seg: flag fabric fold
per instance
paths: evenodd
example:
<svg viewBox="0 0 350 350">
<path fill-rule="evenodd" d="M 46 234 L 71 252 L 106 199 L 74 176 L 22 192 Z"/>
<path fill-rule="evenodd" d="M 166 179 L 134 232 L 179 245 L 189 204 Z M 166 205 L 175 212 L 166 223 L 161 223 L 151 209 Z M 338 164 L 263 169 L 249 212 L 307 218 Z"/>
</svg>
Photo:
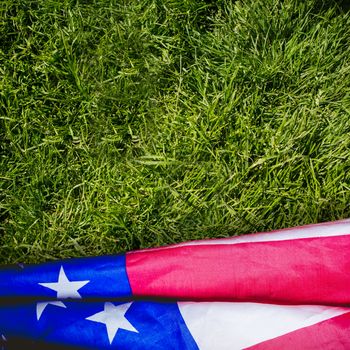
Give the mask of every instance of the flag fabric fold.
<svg viewBox="0 0 350 350">
<path fill-rule="evenodd" d="M 337 221 L 276 231 L 222 239 L 197 241 L 159 248 L 136 251 L 120 255 L 62 260 L 42 264 L 6 266 L 0 269 L 0 349 L 52 348 L 113 349 L 310 349 L 350 349 L 350 343 L 350 220 Z"/>
</svg>

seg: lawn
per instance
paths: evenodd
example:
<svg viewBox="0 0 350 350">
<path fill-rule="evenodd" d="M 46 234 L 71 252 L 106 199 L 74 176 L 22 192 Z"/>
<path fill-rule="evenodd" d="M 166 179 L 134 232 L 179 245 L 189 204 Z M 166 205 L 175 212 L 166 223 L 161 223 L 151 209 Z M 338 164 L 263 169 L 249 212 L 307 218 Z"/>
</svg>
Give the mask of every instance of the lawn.
<svg viewBox="0 0 350 350">
<path fill-rule="evenodd" d="M 0 263 L 35 262 L 68 257 L 108 254 L 208 237 L 216 238 L 350 217 L 350 13 L 346 7 L 332 1 L 262 0 L 237 1 L 161 0 L 90 1 L 56 0 L 2 0 L 0 7 Z"/>
</svg>

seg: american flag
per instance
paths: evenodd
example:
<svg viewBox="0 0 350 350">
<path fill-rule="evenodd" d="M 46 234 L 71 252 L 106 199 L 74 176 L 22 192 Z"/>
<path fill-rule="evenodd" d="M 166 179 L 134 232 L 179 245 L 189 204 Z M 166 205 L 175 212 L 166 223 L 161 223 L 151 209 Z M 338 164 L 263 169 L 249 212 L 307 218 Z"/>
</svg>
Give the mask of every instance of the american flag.
<svg viewBox="0 0 350 350">
<path fill-rule="evenodd" d="M 196 241 L 164 247 L 131 252 L 121 255 L 62 260 L 38 265 L 21 265 L 3 267 L 0 272 L 0 349 L 43 349 L 66 348 L 89 349 L 303 349 L 350 349 L 350 219 L 336 222 L 310 225 L 277 231 L 222 239 Z"/>
</svg>

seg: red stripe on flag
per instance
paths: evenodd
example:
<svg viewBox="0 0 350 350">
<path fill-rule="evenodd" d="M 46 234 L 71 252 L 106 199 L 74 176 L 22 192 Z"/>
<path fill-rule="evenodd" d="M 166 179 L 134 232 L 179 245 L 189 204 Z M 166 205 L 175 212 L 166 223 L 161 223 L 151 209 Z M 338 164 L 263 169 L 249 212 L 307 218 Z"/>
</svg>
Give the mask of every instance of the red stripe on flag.
<svg viewBox="0 0 350 350">
<path fill-rule="evenodd" d="M 266 341 L 248 348 L 246 349 L 255 350 L 278 350 L 276 349 L 291 350 L 299 349 L 308 350 L 320 349 L 325 350 L 341 350 L 350 349 L 350 313 L 344 314 L 311 326 L 300 329 L 279 337 Z"/>
<path fill-rule="evenodd" d="M 299 239 L 285 241 L 255 242 L 227 245 L 196 245 L 131 252 L 126 254 L 126 268 L 133 294 L 139 296 L 153 296 L 195 300 L 232 300 L 281 303 L 335 304 L 345 304 L 350 302 L 350 235 Z"/>
</svg>

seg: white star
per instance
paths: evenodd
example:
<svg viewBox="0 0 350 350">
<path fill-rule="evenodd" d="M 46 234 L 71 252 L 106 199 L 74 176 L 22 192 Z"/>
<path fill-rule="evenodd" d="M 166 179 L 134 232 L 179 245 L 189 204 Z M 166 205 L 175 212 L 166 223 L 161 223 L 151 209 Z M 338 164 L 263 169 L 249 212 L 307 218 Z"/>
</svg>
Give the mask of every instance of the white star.
<svg viewBox="0 0 350 350">
<path fill-rule="evenodd" d="M 38 322 L 43 312 L 47 306 L 48 305 L 54 305 L 60 307 L 66 308 L 66 307 L 63 302 L 59 301 L 51 301 L 47 302 L 38 302 L 36 308 L 37 318 Z"/>
<path fill-rule="evenodd" d="M 104 310 L 91 316 L 85 319 L 92 321 L 102 323 L 106 325 L 109 340 L 110 344 L 111 344 L 119 328 L 138 333 L 138 332 L 124 316 L 127 311 L 132 303 L 125 303 L 117 306 L 107 301 L 104 305 Z"/>
<path fill-rule="evenodd" d="M 38 283 L 41 285 L 47 288 L 57 291 L 57 298 L 59 299 L 70 298 L 81 298 L 81 296 L 78 292 L 78 290 L 91 281 L 87 280 L 83 281 L 69 281 L 64 271 L 63 266 L 61 266 L 59 274 L 58 282 L 48 283 Z"/>
</svg>

